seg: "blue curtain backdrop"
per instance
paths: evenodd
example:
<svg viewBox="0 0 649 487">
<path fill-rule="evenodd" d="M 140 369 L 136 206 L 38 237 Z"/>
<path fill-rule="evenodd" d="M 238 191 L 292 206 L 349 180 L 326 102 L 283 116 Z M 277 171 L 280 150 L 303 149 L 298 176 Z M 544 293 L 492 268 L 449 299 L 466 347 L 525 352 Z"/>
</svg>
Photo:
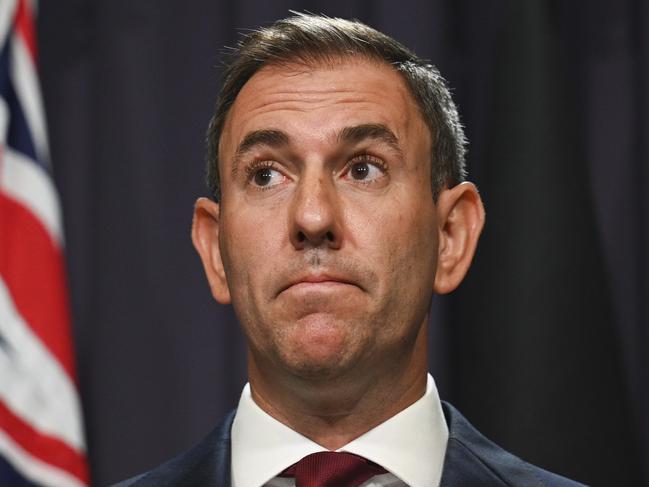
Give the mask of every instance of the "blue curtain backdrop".
<svg viewBox="0 0 649 487">
<path fill-rule="evenodd" d="M 536 0 L 275 1 L 63 0 L 41 3 L 39 17 L 41 71 L 56 178 L 63 201 L 77 352 L 93 479 L 99 487 L 154 466 L 198 441 L 236 403 L 245 378 L 245 346 L 231 309 L 213 303 L 189 238 L 193 201 L 206 193 L 203 183 L 204 134 L 218 88 L 223 47 L 235 45 L 239 30 L 269 23 L 295 9 L 362 20 L 390 34 L 438 65 L 453 87 L 470 140 L 470 177 L 480 186 L 487 209 L 487 227 L 469 278 L 454 295 L 435 301 L 431 322 L 431 367 L 444 397 L 454 403 L 483 431 L 506 448 L 537 464 L 594 485 L 646 485 L 649 444 L 648 424 L 649 226 L 649 9 L 645 0 L 563 2 Z"/>
</svg>

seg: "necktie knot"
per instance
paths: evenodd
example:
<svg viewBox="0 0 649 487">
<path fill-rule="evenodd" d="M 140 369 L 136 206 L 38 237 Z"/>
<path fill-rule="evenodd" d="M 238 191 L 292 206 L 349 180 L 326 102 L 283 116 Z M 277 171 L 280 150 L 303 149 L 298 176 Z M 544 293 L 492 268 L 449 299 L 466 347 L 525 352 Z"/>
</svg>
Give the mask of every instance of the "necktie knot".
<svg viewBox="0 0 649 487">
<path fill-rule="evenodd" d="M 281 475 L 295 477 L 296 487 L 357 487 L 372 477 L 388 472 L 378 465 L 362 457 L 350 453 L 340 452 L 318 452 L 305 457 L 284 471 Z"/>
</svg>

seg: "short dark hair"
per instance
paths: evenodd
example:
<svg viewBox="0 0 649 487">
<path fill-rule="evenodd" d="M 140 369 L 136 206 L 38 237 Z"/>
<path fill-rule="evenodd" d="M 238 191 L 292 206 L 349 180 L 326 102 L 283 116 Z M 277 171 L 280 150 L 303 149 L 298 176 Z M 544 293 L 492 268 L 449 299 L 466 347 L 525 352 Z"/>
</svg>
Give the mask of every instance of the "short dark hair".
<svg viewBox="0 0 649 487">
<path fill-rule="evenodd" d="M 292 16 L 246 34 L 233 51 L 231 62 L 226 66 L 223 83 L 207 133 L 207 159 L 206 170 L 207 184 L 214 199 L 218 202 L 221 196 L 218 155 L 220 139 L 227 115 L 244 84 L 259 70 L 266 65 L 289 65 L 296 62 L 308 65 L 319 62 L 334 62 L 339 59 L 356 56 L 389 64 L 403 77 L 429 128 L 432 136 L 431 177 L 432 192 L 435 200 L 443 188 L 456 185 L 466 178 L 465 164 L 466 140 L 457 110 L 445 81 L 435 66 L 420 58 L 394 39 L 360 22 L 309 14 L 298 13 Z"/>
</svg>

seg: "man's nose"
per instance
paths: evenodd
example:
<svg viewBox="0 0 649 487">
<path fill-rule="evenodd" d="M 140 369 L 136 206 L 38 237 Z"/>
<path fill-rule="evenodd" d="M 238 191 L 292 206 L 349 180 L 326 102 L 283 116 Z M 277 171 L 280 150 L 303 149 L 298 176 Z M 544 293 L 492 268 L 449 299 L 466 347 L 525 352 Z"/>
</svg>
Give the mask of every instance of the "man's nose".
<svg viewBox="0 0 649 487">
<path fill-rule="evenodd" d="M 291 221 L 290 238 L 293 245 L 296 249 L 323 247 L 334 249 L 340 249 L 342 232 L 340 209 L 340 204 L 333 181 L 324 175 L 305 175 L 300 182 L 291 205 L 290 217 Z"/>
</svg>

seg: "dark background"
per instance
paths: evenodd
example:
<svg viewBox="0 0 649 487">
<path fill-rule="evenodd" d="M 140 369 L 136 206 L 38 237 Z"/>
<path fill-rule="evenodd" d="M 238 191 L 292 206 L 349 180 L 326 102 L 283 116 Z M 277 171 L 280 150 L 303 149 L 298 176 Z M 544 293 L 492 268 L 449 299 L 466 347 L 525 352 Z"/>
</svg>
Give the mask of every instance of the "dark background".
<svg viewBox="0 0 649 487">
<path fill-rule="evenodd" d="M 60 0 L 40 3 L 40 69 L 49 125 L 53 163 L 64 210 L 77 356 L 93 479 L 99 487 L 151 467 L 193 444 L 236 404 L 245 376 L 245 349 L 231 309 L 213 303 L 189 237 L 193 200 L 207 193 L 203 184 L 204 134 L 218 89 L 222 46 L 235 44 L 238 30 L 269 23 L 295 9 L 360 19 L 395 37 L 439 66 L 453 87 L 470 141 L 469 166 L 472 178 L 481 188 L 487 211 L 487 225 L 471 275 L 456 293 L 435 302 L 431 338 L 431 368 L 443 395 L 496 442 L 534 463 L 594 485 L 646 485 L 649 442 L 648 411 L 649 146 L 649 8 L 644 0 L 566 2 L 533 0 L 265 1 Z"/>
</svg>

